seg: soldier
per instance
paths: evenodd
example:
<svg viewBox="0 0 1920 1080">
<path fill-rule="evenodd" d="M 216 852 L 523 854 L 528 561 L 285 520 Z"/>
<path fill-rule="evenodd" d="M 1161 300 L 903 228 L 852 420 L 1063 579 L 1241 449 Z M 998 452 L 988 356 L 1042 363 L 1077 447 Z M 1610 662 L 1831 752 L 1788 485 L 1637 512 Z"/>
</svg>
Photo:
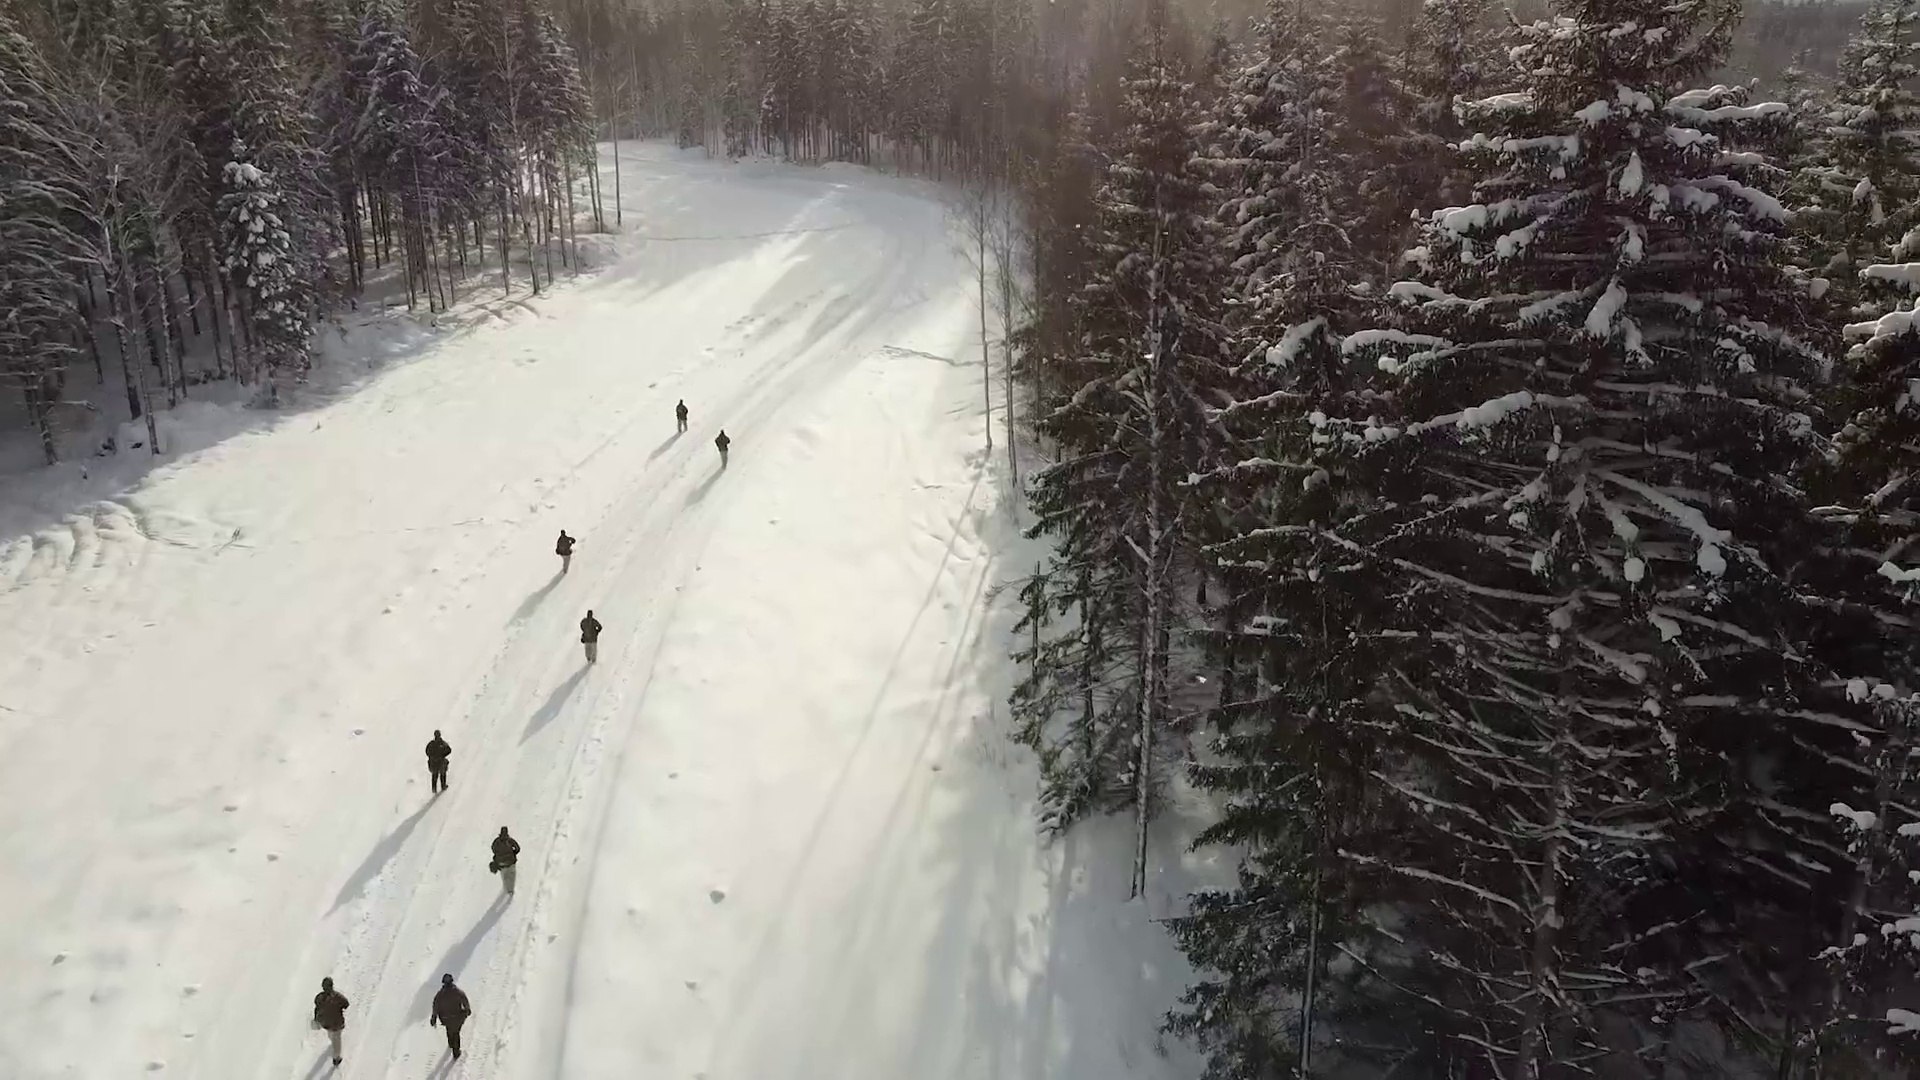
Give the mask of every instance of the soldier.
<svg viewBox="0 0 1920 1080">
<path fill-rule="evenodd" d="M 322 979 L 321 992 L 314 998 L 313 1025 L 327 1033 L 333 1065 L 338 1066 L 342 1061 L 342 1035 L 345 1024 L 345 1012 L 349 1006 L 349 1000 L 334 989 L 334 984 L 330 976 Z"/>
<path fill-rule="evenodd" d="M 515 889 L 517 857 L 520 852 L 520 846 L 516 840 L 509 835 L 507 827 L 503 826 L 491 845 L 492 861 L 489 868 L 501 876 L 504 893 L 511 897 Z"/>
<path fill-rule="evenodd" d="M 454 1059 L 460 1058 L 462 1053 L 460 1035 L 462 1026 L 471 1013 L 470 1003 L 466 995 L 455 985 L 453 974 L 443 974 L 442 985 L 433 999 L 429 1026 L 444 1026 L 451 1054 Z"/>
<path fill-rule="evenodd" d="M 580 623 L 581 638 L 584 648 L 587 663 L 592 664 L 597 662 L 597 640 L 602 630 L 602 626 L 594 617 L 593 613 L 590 608 Z"/>
<path fill-rule="evenodd" d="M 425 750 L 430 776 L 430 784 L 435 795 L 447 788 L 447 773 L 451 750 L 449 745 L 442 737 L 440 731 L 436 729 Z"/>
</svg>

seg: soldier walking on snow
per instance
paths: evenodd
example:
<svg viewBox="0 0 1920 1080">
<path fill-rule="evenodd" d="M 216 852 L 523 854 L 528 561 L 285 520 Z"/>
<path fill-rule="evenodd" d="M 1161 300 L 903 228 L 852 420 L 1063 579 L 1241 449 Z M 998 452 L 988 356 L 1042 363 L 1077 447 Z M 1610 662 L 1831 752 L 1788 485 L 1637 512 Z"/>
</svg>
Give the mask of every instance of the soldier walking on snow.
<svg viewBox="0 0 1920 1080">
<path fill-rule="evenodd" d="M 515 889 L 517 856 L 520 852 L 520 844 L 509 835 L 507 827 L 503 826 L 491 845 L 492 861 L 489 869 L 501 876 L 504 893 L 510 897 Z"/>
<path fill-rule="evenodd" d="M 333 1065 L 338 1066 L 342 1061 L 342 1035 L 345 1024 L 345 1012 L 349 1006 L 349 1000 L 334 989 L 333 979 L 328 977 L 322 979 L 321 990 L 314 1000 L 313 1025 L 327 1033 Z"/>
<path fill-rule="evenodd" d="M 443 975 L 441 987 L 432 1000 L 430 1026 L 444 1026 L 451 1056 L 458 1060 L 462 1054 L 460 1034 L 462 1026 L 471 1013 L 470 1003 L 466 995 L 455 985 L 453 975 L 449 973 Z"/>
<path fill-rule="evenodd" d="M 718 449 L 722 463 L 723 470 L 727 467 L 728 451 L 731 440 L 722 429 L 714 441 Z"/>
<path fill-rule="evenodd" d="M 580 623 L 581 638 L 584 648 L 587 663 L 592 664 L 597 662 L 597 640 L 603 627 L 595 618 L 590 608 Z"/>
<path fill-rule="evenodd" d="M 688 419 L 689 413 L 683 399 L 677 403 L 675 411 L 677 422 L 677 429 L 680 434 L 688 431 Z"/>
<path fill-rule="evenodd" d="M 440 731 L 436 729 L 431 740 L 427 743 L 425 749 L 432 790 L 436 794 L 446 789 L 447 783 L 448 764 L 451 754 L 450 745 L 443 739 Z"/>
<path fill-rule="evenodd" d="M 563 528 L 560 533 L 555 548 L 556 552 L 562 559 L 562 574 L 567 573 L 570 568 L 571 553 L 576 542 L 575 538 L 569 536 Z"/>
</svg>

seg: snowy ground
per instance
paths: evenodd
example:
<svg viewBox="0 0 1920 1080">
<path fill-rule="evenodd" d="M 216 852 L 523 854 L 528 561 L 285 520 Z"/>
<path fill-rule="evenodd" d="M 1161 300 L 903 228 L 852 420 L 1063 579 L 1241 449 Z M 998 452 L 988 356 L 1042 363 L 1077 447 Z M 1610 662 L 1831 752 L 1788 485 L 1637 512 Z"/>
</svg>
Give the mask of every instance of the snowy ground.
<svg viewBox="0 0 1920 1080">
<path fill-rule="evenodd" d="M 479 293 L 454 320 L 379 339 L 395 361 L 327 400 L 265 419 L 215 407 L 138 483 L 110 468 L 0 479 L 0 1078 L 313 1078 L 329 1071 L 306 1015 L 322 974 L 352 999 L 342 1076 L 698 1080 L 1180 1077 L 1193 1063 L 1152 1034 L 1186 974 L 1151 916 L 1178 906 L 1178 859 L 1146 907 L 1125 904 L 1125 823 L 1105 823 L 1048 848 L 1033 835 L 1030 765 L 1003 740 L 1011 596 L 992 587 L 1034 565 L 981 447 L 975 310 L 932 189 L 851 170 L 729 166 L 630 144 L 623 157 L 628 237 L 611 267 L 532 302 Z M 477 1010 L 457 1067 L 425 1015 L 441 972 L 455 972 Z M 502 904 L 486 844 L 504 823 L 524 844 L 518 897 Z M 454 746 L 450 792 L 430 797 L 420 748 L 437 726 Z M 585 669 L 574 626 L 588 607 L 607 625 L 598 666 Z M 551 541 L 562 526 L 582 539 L 571 574 L 559 578 Z M 723 425 L 735 441 L 723 474 L 711 439 Z M 674 436 L 675 399 L 692 408 L 692 431 Z"/>
</svg>

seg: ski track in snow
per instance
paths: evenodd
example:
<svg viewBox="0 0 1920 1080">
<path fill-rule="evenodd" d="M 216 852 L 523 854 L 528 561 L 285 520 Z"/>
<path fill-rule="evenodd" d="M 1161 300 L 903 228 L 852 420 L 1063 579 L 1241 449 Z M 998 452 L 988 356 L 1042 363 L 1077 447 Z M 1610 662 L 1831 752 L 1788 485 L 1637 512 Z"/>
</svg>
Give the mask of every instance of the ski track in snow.
<svg viewBox="0 0 1920 1080">
<path fill-rule="evenodd" d="M 662 1076 L 690 1079 L 1181 1076 L 1192 1062 L 1144 1043 L 1183 975 L 1146 911 L 1110 903 L 1124 887 L 1124 825 L 1105 855 L 1042 848 L 1032 834 L 1031 784 L 998 729 L 1009 607 L 989 586 L 1030 566 L 981 454 L 971 280 L 929 187 L 849 171 L 727 166 L 644 145 L 622 149 L 629 236 L 612 266 L 539 298 L 478 295 L 436 344 L 342 399 L 165 465 L 133 492 L 83 506 L 36 533 L 0 540 L 0 821 L 0 1077 L 190 1076 L 214 1080 Z M 334 1071 L 306 1019 L 320 976 L 331 974 L 350 1001 L 343 1066 Z M 431 994 L 449 970 L 474 1001 L 461 1063 L 425 1023 Z M 486 847 L 502 824 L 523 844 L 517 897 L 503 903 Z M 421 747 L 437 726 L 454 746 L 448 792 L 428 794 Z M 605 625 L 598 665 L 584 665 L 576 622 L 591 607 Z M 581 540 L 562 578 L 551 541 L 562 526 Z M 724 426 L 735 442 L 724 474 L 711 439 Z M 692 430 L 673 434 L 673 401 L 686 398 Z"/>
</svg>

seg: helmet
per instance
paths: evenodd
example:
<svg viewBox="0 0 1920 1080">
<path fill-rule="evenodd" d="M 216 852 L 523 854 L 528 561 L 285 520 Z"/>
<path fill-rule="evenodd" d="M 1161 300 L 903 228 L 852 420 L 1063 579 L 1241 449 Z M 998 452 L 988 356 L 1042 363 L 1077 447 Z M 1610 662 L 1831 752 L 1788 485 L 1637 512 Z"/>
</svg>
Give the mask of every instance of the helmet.
<svg viewBox="0 0 1920 1080">
<path fill-rule="evenodd" d="M 443 975 L 442 981 L 443 985 L 452 985 L 454 981 L 454 977 L 450 972 Z"/>
<path fill-rule="evenodd" d="M 329 977 L 323 977 L 322 984 L 323 990 L 332 990 L 334 985 L 333 980 Z"/>
</svg>

